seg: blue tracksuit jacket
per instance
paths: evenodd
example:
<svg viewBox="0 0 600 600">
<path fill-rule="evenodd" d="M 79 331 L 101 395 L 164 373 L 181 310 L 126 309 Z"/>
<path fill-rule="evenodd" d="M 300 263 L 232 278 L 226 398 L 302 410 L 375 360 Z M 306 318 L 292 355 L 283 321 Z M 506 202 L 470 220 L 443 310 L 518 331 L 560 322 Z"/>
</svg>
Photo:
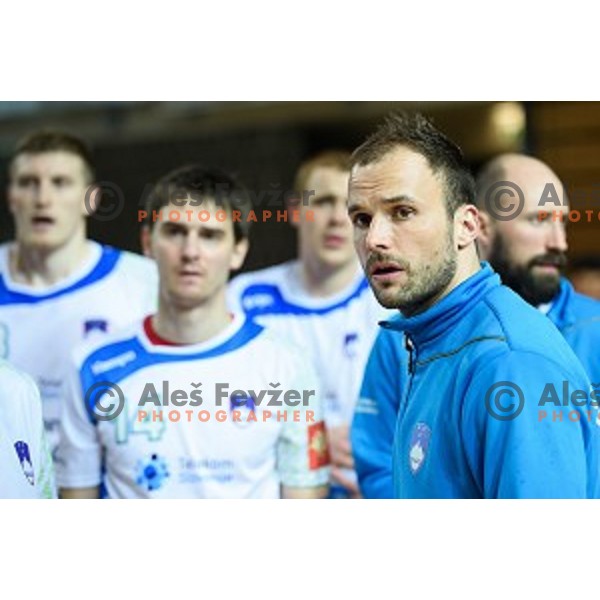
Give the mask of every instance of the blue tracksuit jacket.
<svg viewBox="0 0 600 600">
<path fill-rule="evenodd" d="M 598 433 L 593 406 L 555 406 L 567 382 L 568 394 L 577 389 L 590 392 L 589 380 L 570 348 L 547 319 L 503 285 L 487 264 L 483 269 L 426 312 L 411 319 L 399 317 L 389 322 L 380 336 L 369 361 L 352 432 L 355 459 L 363 493 L 368 497 L 583 497 L 597 496 Z M 583 345 L 589 326 L 578 327 L 579 320 L 570 309 L 574 298 L 592 308 L 565 283 L 549 315 L 552 320 L 561 314 L 564 325 L 563 334 Z M 515 404 L 516 390 L 503 394 L 501 386 L 488 395 L 491 387 L 506 381 L 518 386 L 525 400 L 522 412 L 515 419 L 499 420 L 489 414 L 495 409 L 500 418 L 510 416 L 509 405 Z M 393 455 L 395 489 L 392 493 L 391 446 L 398 409 L 400 413 Z M 403 332 L 412 340 L 410 374 Z M 557 392 L 540 403 L 547 384 Z M 593 314 L 587 313 L 584 320 L 595 322 Z M 579 415 L 580 423 L 570 421 Z"/>
</svg>

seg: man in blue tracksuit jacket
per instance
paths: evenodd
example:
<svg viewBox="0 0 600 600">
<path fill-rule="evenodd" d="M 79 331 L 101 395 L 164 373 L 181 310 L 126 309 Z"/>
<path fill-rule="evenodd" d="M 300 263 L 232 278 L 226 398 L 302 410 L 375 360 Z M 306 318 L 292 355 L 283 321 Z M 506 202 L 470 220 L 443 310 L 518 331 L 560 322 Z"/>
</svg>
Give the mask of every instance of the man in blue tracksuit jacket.
<svg viewBox="0 0 600 600">
<path fill-rule="evenodd" d="M 377 297 L 387 307 L 401 308 L 403 315 L 386 324 L 371 355 L 352 432 L 352 440 L 361 487 L 366 497 L 389 497 L 393 472 L 395 497 L 597 497 L 599 429 L 588 377 L 571 349 L 549 320 L 504 286 L 488 265 L 474 267 L 476 228 L 471 226 L 468 185 L 462 185 L 463 203 L 455 207 L 451 246 L 431 216 L 436 199 L 452 194 L 457 172 L 466 180 L 456 153 L 447 161 L 439 158 L 439 146 L 452 156 L 451 142 L 430 126 L 400 119 L 395 131 L 390 121 L 357 152 L 351 187 L 349 212 L 355 226 L 357 249 Z M 564 283 L 565 304 L 556 301 L 548 308 L 551 319 L 561 316 L 574 344 L 584 344 L 577 317 L 569 310 L 569 286 Z M 440 259 L 435 250 L 437 238 L 450 258 Z M 540 263 L 535 275 L 552 275 L 550 266 Z M 393 467 L 390 460 L 390 441 L 395 429 Z M 420 281 L 417 248 L 424 257 Z M 562 399 L 577 390 L 577 402 Z M 403 349 L 405 333 L 409 343 L 408 353 Z"/>
<path fill-rule="evenodd" d="M 365 498 L 381 499 L 394 497 L 392 479 L 392 449 L 396 422 L 401 397 L 408 380 L 408 356 L 404 335 L 395 329 L 387 328 L 381 331 L 370 356 L 354 418 L 352 430 L 352 444 L 361 490 Z M 560 331 L 584 367 L 596 390 L 600 388 L 600 303 L 574 291 L 569 281 L 561 278 L 559 295 L 553 301 L 548 317 Z"/>
</svg>

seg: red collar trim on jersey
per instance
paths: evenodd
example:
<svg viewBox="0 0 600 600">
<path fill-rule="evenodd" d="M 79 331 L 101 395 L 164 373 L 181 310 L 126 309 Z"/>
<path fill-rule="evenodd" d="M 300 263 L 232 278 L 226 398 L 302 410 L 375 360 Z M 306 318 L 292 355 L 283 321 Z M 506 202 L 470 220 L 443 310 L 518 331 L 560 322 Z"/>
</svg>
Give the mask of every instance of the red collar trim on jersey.
<svg viewBox="0 0 600 600">
<path fill-rule="evenodd" d="M 148 339 L 153 345 L 162 346 L 177 347 L 186 346 L 187 344 L 173 342 L 162 337 L 157 333 L 152 324 L 152 315 L 150 315 L 144 319 L 143 325 L 144 331 Z M 230 320 L 234 320 L 234 315 L 230 312 Z"/>
<path fill-rule="evenodd" d="M 158 335 L 154 328 L 152 324 L 152 314 L 151 316 L 146 317 L 143 324 L 145 334 L 149 340 L 153 345 L 162 346 L 166 346 L 175 347 L 184 345 L 167 340 Z"/>
</svg>

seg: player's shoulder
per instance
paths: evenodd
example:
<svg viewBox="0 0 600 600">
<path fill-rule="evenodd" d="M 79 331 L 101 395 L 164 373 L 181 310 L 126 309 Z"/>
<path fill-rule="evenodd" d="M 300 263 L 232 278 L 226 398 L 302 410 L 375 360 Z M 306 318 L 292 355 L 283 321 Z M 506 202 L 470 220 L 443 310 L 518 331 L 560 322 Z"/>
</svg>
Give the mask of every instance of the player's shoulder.
<svg viewBox="0 0 600 600">
<path fill-rule="evenodd" d="M 283 331 L 269 326 L 264 327 L 259 325 L 252 319 L 246 319 L 243 327 L 252 333 L 248 343 L 248 350 L 251 356 L 255 356 L 261 366 L 267 365 L 272 372 L 282 371 L 295 371 L 309 368 L 311 357 L 307 354 L 306 350 Z"/>
<path fill-rule="evenodd" d="M 104 255 L 113 255 L 116 260 L 116 270 L 126 276 L 155 276 L 157 271 L 155 261 L 147 257 L 133 252 L 104 245 L 102 248 Z"/>
<path fill-rule="evenodd" d="M 600 301 L 582 294 L 573 290 L 571 297 L 571 308 L 574 314 L 575 318 L 587 320 L 597 320 L 600 327 Z"/>
<path fill-rule="evenodd" d="M 254 342 L 262 347 L 264 351 L 274 354 L 281 352 L 285 353 L 302 352 L 301 347 L 291 340 L 289 336 L 285 335 L 281 330 L 270 326 L 260 326 L 260 330 L 255 337 Z M 254 326 L 255 322 L 248 317 L 245 322 L 245 326 Z"/>
<path fill-rule="evenodd" d="M 91 359 L 104 357 L 104 359 L 109 360 L 121 354 L 126 353 L 128 347 L 137 345 L 141 334 L 142 324 L 140 321 L 136 321 L 113 332 L 103 333 L 86 340 L 75 347 L 72 352 L 72 358 L 79 367 Z"/>
<path fill-rule="evenodd" d="M 230 287 L 239 291 L 243 291 L 253 286 L 265 285 L 276 286 L 280 285 L 289 277 L 294 265 L 296 261 L 289 261 L 284 263 L 253 271 L 240 274 L 233 278 L 230 283 Z"/>
<path fill-rule="evenodd" d="M 472 310 L 469 314 L 470 319 L 478 323 L 478 332 L 495 334 L 503 338 L 508 351 L 515 351 L 534 352 L 541 349 L 555 347 L 560 349 L 568 347 L 563 337 L 558 330 L 547 317 L 506 286 L 500 285 L 491 291 L 485 298 L 485 302 Z"/>
<path fill-rule="evenodd" d="M 25 409 L 24 402 L 29 410 L 40 411 L 40 402 L 39 393 L 36 384 L 30 376 L 5 360 L 0 359 L 0 405 L 5 407 L 9 405 L 11 411 L 17 408 Z M 19 399 L 19 405 L 15 404 L 15 399 Z M 5 409 L 0 408 L 0 413 Z"/>
<path fill-rule="evenodd" d="M 503 285 L 493 287 L 481 300 L 469 307 L 459 325 L 450 335 L 456 360 L 461 361 L 460 371 L 470 380 L 477 372 L 493 370 L 498 374 L 513 372 L 516 374 L 530 372 L 539 372 L 550 369 L 555 373 L 567 373 L 578 372 L 576 359 L 570 347 L 558 330 L 545 315 L 530 305 L 510 289 Z"/>
<path fill-rule="evenodd" d="M 131 251 L 114 248 L 109 246 L 104 246 L 113 251 L 118 252 L 121 263 L 129 267 L 134 268 L 136 267 L 144 269 L 151 269 L 155 268 L 155 264 L 154 260 L 143 255 Z"/>
</svg>

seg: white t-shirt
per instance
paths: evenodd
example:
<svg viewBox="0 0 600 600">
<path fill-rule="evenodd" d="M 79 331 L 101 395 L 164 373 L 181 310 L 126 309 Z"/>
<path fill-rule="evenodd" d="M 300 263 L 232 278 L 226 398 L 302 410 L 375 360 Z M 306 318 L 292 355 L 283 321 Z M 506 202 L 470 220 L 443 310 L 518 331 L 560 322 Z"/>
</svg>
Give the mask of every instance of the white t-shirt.
<svg viewBox="0 0 600 600">
<path fill-rule="evenodd" d="M 66 488 L 87 488 L 103 483 L 109 498 L 279 498 L 281 485 L 304 488 L 324 485 L 328 479 L 327 456 L 321 400 L 315 376 L 310 366 L 301 355 L 284 346 L 261 326 L 237 317 L 221 334 L 206 343 L 182 346 L 156 345 L 149 332 L 149 321 L 78 349 L 62 424 L 61 463 L 57 467 L 58 486 Z M 301 405 L 266 405 L 275 398 L 262 390 L 313 392 Z M 122 409 L 113 420 L 105 420 L 103 409 L 119 405 L 119 393 L 122 398 Z M 104 393 L 106 382 L 118 387 Z"/>
<path fill-rule="evenodd" d="M 297 260 L 258 271 L 240 275 L 230 282 L 228 290 L 229 307 L 236 312 L 242 312 L 249 318 L 276 331 L 302 349 L 314 365 L 325 394 L 325 418 L 328 426 L 338 426 L 350 423 L 359 394 L 365 367 L 378 330 L 378 322 L 389 317 L 391 313 L 381 307 L 376 300 L 362 271 L 358 270 L 355 278 L 349 286 L 334 296 L 319 298 L 308 295 L 302 285 L 300 277 L 300 264 Z"/>
<path fill-rule="evenodd" d="M 25 499 L 44 498 L 56 498 L 56 492 L 52 464 L 49 450 L 46 443 L 42 417 L 42 409 L 39 393 L 33 381 L 26 375 L 18 371 L 5 361 L 0 360 L 0 499 L 21 498 Z"/>
<path fill-rule="evenodd" d="M 32 376 L 41 392 L 44 422 L 54 459 L 58 440 L 61 409 L 65 394 L 65 370 L 74 347 L 90 336 L 115 330 L 141 318 L 155 310 L 158 291 L 158 277 L 154 261 L 138 255 L 90 242 L 90 257 L 82 267 L 69 278 L 49 288 L 39 289 L 16 283 L 11 280 L 9 268 L 9 243 L 0 246 L 0 356 Z"/>
</svg>

